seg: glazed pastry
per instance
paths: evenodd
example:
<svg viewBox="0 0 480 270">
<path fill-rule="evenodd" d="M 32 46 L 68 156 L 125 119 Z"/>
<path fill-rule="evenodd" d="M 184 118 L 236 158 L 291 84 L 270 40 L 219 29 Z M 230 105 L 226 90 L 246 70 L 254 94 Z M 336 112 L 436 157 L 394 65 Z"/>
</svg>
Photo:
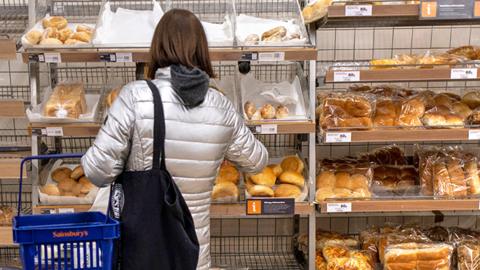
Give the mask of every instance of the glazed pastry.
<svg viewBox="0 0 480 270">
<path fill-rule="evenodd" d="M 52 27 L 60 30 L 66 27 L 67 27 L 68 22 L 64 17 L 58 16 L 51 16 L 53 17 L 45 18 L 42 20 L 42 24 L 44 28 Z"/>
<path fill-rule="evenodd" d="M 274 107 L 270 104 L 265 104 L 260 110 L 261 115 L 263 119 L 274 119 L 276 115 L 276 111 Z"/>
</svg>

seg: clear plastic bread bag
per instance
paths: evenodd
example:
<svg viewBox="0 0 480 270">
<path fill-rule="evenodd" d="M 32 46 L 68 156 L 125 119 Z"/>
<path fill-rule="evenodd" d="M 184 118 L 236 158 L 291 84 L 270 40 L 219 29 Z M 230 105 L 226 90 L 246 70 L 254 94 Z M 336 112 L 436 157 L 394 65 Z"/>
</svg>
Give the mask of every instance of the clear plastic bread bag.
<svg viewBox="0 0 480 270">
<path fill-rule="evenodd" d="M 47 91 L 45 100 L 43 106 L 43 114 L 45 117 L 68 118 L 78 119 L 81 115 L 87 113 L 87 104 L 85 96 L 85 91 L 84 86 L 82 82 L 70 81 L 59 83 L 53 89 L 51 93 Z"/>
<path fill-rule="evenodd" d="M 380 238 L 380 231 L 378 227 L 374 226 L 371 227 L 365 230 L 361 231 L 359 239 L 360 239 L 361 249 L 370 253 L 372 258 L 375 262 L 379 262 L 378 251 L 378 242 Z"/>
<path fill-rule="evenodd" d="M 381 165 L 408 165 L 408 160 L 404 152 L 400 147 L 395 144 L 390 145 L 378 148 L 366 153 L 359 153 L 357 156 L 360 161 L 365 162 L 369 162 Z"/>
<path fill-rule="evenodd" d="M 322 252 L 323 256 L 327 263 L 327 269 L 354 269 L 371 270 L 375 269 L 375 263 L 372 257 L 370 252 L 362 250 L 358 250 L 342 245 L 329 244 L 323 247 Z"/>
<path fill-rule="evenodd" d="M 414 166 L 409 166 L 379 165 L 374 168 L 373 180 L 372 185 L 372 192 L 377 196 L 404 196 L 402 197 L 410 196 L 414 196 L 418 195 L 420 187 L 418 180 L 418 172 Z"/>
<path fill-rule="evenodd" d="M 442 243 L 424 243 L 408 242 L 388 246 L 385 251 L 384 268 L 386 270 L 395 270 L 400 268 L 403 269 L 429 269 L 436 270 L 451 269 L 451 262 L 453 250 L 453 246 Z"/>
<path fill-rule="evenodd" d="M 458 245 L 457 250 L 457 270 L 475 270 L 480 269 L 480 240 L 476 239 L 477 240 L 467 240 L 463 241 Z"/>
<path fill-rule="evenodd" d="M 372 128 L 372 119 L 375 108 L 375 96 L 367 93 L 332 92 L 328 95 L 326 95 L 322 101 L 322 109 L 320 118 L 320 122 L 323 129 L 347 128 L 364 129 Z"/>
<path fill-rule="evenodd" d="M 432 98 L 432 106 L 427 107 L 425 113 L 421 119 L 424 126 L 430 127 L 453 128 L 459 128 L 463 127 L 467 118 L 471 113 L 470 108 L 465 104 L 460 101 L 461 97 L 452 93 L 439 93 L 429 97 Z"/>
</svg>

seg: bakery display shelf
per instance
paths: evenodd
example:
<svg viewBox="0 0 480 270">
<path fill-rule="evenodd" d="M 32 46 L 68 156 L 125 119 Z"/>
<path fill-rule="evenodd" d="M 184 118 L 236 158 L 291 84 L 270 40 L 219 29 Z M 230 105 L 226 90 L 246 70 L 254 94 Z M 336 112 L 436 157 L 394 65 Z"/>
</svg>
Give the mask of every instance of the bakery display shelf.
<svg viewBox="0 0 480 270">
<path fill-rule="evenodd" d="M 13 241 L 12 227 L 10 226 L 0 226 L 0 248 L 5 247 L 17 246 L 15 245 Z M 1 255 L 1 251 L 0 253 Z"/>
<path fill-rule="evenodd" d="M 47 61 L 58 62 L 149 62 L 149 48 L 100 48 L 87 47 L 83 48 L 63 48 L 41 49 L 20 49 L 24 63 L 33 62 L 43 62 Z M 210 56 L 212 61 L 236 61 L 241 60 L 264 61 L 297 61 L 316 60 L 317 54 L 316 49 L 312 47 L 240 47 L 236 48 L 210 48 Z M 45 57 L 46 53 L 49 56 L 55 56 L 59 55 L 61 57 L 54 60 Z"/>
<path fill-rule="evenodd" d="M 381 142 L 415 142 L 456 141 L 477 140 L 480 138 L 476 135 L 480 130 L 477 126 L 477 128 L 442 128 L 430 128 L 394 129 L 396 128 L 388 129 L 356 130 L 331 130 L 322 132 L 319 136 L 319 141 L 322 143 L 358 143 Z"/>
<path fill-rule="evenodd" d="M 240 202 L 238 203 L 214 203 L 211 205 L 210 214 L 212 218 L 224 218 L 247 217 L 246 212 L 246 202 Z M 306 216 L 311 215 L 314 211 L 314 207 L 307 202 L 301 202 L 299 203 L 295 203 L 295 215 Z M 260 216 L 256 215 L 251 217 L 257 218 Z M 264 217 L 273 217 L 267 215 Z"/>
<path fill-rule="evenodd" d="M 450 199 L 440 199 L 424 198 L 426 199 L 420 198 L 412 198 L 384 199 L 382 198 L 366 200 L 359 200 L 351 199 L 339 200 L 335 199 L 324 201 L 318 203 L 318 210 L 321 214 L 344 213 L 364 213 L 387 212 L 409 212 L 442 211 L 478 211 L 480 208 L 480 198 Z"/>
<path fill-rule="evenodd" d="M 25 113 L 25 102 L 20 100 L 12 100 L 0 99 L 0 118 L 23 118 L 26 116 Z"/>
<path fill-rule="evenodd" d="M 87 204 L 85 205 L 39 205 L 33 206 L 32 213 L 35 214 L 54 214 L 65 213 L 80 212 L 84 212 L 88 211 L 91 207 L 92 206 Z"/>
<path fill-rule="evenodd" d="M 358 67 L 352 67 L 332 68 L 327 71 L 325 77 L 325 83 L 343 83 L 348 82 L 352 83 L 357 82 L 404 82 L 427 81 L 443 81 L 456 80 L 460 81 L 467 80 L 476 80 L 480 78 L 480 74 L 477 70 L 476 64 L 467 64 L 450 68 L 441 67 L 429 68 L 423 68 L 420 66 L 414 66 L 407 68 L 398 66 L 398 68 L 370 69 L 361 69 Z"/>
</svg>

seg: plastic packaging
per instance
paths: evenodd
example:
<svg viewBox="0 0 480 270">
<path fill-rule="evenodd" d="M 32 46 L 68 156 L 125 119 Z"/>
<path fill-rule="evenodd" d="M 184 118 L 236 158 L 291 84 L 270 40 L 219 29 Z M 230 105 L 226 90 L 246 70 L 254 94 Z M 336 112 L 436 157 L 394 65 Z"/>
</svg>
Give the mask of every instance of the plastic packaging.
<svg viewBox="0 0 480 270">
<path fill-rule="evenodd" d="M 422 121 L 425 126 L 433 127 L 452 128 L 460 128 L 464 126 L 464 122 L 467 117 L 472 113 L 468 106 L 460 101 L 461 97 L 451 93 L 441 93 L 430 96 L 433 100 L 433 104 L 425 112 L 422 118 Z"/>
<path fill-rule="evenodd" d="M 355 198 L 360 199 L 371 198 L 372 194 L 370 189 L 373 175 L 373 171 L 370 163 L 359 163 L 355 164 L 341 163 L 334 163 L 328 165 L 322 166 L 316 178 L 316 200 L 321 201 L 338 198 Z"/>
<path fill-rule="evenodd" d="M 451 245 L 440 243 L 420 243 L 408 242 L 410 243 L 405 243 L 387 246 L 385 253 L 385 258 L 384 269 L 387 270 L 414 269 L 427 269 L 436 270 L 451 269 L 451 261 L 453 249 Z"/>
<path fill-rule="evenodd" d="M 358 154 L 358 160 L 362 162 L 371 162 L 380 165 L 408 165 L 408 161 L 403 150 L 399 147 L 396 144 L 391 145 L 375 149 L 368 153 L 362 153 Z"/>
<path fill-rule="evenodd" d="M 370 61 L 370 69 L 402 69 L 423 68 L 427 68 L 450 67 L 459 64 L 469 60 L 469 59 L 459 54 L 450 54 L 446 52 L 442 53 L 434 53 L 427 51 L 424 55 L 410 54 L 404 54 L 396 55 L 392 58 L 380 59 L 375 59 Z"/>
<path fill-rule="evenodd" d="M 358 269 L 367 270 L 371 270 L 375 269 L 375 265 L 370 253 L 366 251 L 352 249 L 346 246 L 340 245 L 333 245 L 329 244 L 322 248 L 322 253 L 327 263 L 327 269 L 332 270 L 354 270 Z"/>
<path fill-rule="evenodd" d="M 372 190 L 375 195 L 382 196 L 413 196 L 418 195 L 420 187 L 418 181 L 418 174 L 416 168 L 413 166 L 401 166 L 383 165 L 379 165 L 374 168 L 374 173 L 373 177 Z"/>
<path fill-rule="evenodd" d="M 371 128 L 373 124 L 372 121 L 373 114 L 375 110 L 375 96 L 370 94 L 364 93 L 333 92 L 325 96 L 325 97 L 322 101 L 322 109 L 320 117 L 320 124 L 323 129 L 348 128 L 363 129 L 367 129 Z"/>
<path fill-rule="evenodd" d="M 457 256 L 458 270 L 475 270 L 480 269 L 480 240 L 470 240 L 464 241 L 459 244 L 457 248 Z"/>
</svg>

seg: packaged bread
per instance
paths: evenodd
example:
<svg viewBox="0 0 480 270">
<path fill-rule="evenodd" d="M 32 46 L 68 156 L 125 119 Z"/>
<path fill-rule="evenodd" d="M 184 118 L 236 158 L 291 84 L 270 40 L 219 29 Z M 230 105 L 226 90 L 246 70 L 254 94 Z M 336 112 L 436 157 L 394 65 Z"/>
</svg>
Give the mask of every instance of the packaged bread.
<svg viewBox="0 0 480 270">
<path fill-rule="evenodd" d="M 8 206 L 0 206 L 0 226 L 11 226 L 14 215 L 14 210 L 12 207 Z"/>
<path fill-rule="evenodd" d="M 349 247 L 354 249 L 358 248 L 359 244 L 358 240 L 351 236 L 342 234 L 335 232 L 326 231 L 318 229 L 316 232 L 316 249 L 318 250 L 322 250 L 325 246 L 330 245 L 339 245 Z"/>
<path fill-rule="evenodd" d="M 414 166 L 403 166 L 383 165 L 379 165 L 374 167 L 372 186 L 372 190 L 376 195 L 393 196 L 402 196 L 407 194 L 414 195 L 419 191 L 418 176 L 418 172 Z"/>
<path fill-rule="evenodd" d="M 467 105 L 473 110 L 479 107 L 480 107 L 480 91 L 473 91 L 466 93 L 462 98 L 461 102 Z"/>
<path fill-rule="evenodd" d="M 460 56 L 464 57 L 469 60 L 478 60 L 480 56 L 480 49 L 473 46 L 467 45 L 469 46 L 463 46 L 451 49 L 447 51 L 448 54 L 453 55 Z"/>
<path fill-rule="evenodd" d="M 354 250 L 342 245 L 333 245 L 329 244 L 322 249 L 322 253 L 327 263 L 327 269 L 336 270 L 348 269 L 349 270 L 374 270 L 374 263 L 369 253 L 364 251 L 358 250 Z"/>
<path fill-rule="evenodd" d="M 394 144 L 374 149 L 367 153 L 362 153 L 358 154 L 358 160 L 361 162 L 369 162 L 374 163 L 380 165 L 394 165 L 399 166 L 408 164 L 407 158 L 404 152 L 399 146 Z"/>
<path fill-rule="evenodd" d="M 440 243 L 404 243 L 388 246 L 385 253 L 385 258 L 384 269 L 389 270 L 416 269 L 433 269 L 437 270 L 444 269 L 451 269 L 451 260 L 453 251 L 453 247 L 451 245 Z"/>
<path fill-rule="evenodd" d="M 404 100 L 401 104 L 401 109 L 398 118 L 398 125 L 406 127 L 419 127 L 424 125 L 421 120 L 424 115 L 426 108 L 426 102 L 422 96 L 417 95 Z"/>
<path fill-rule="evenodd" d="M 399 244 L 424 243 L 430 243 L 432 242 L 420 228 L 416 226 L 399 226 L 389 228 L 383 231 L 380 236 L 378 242 L 378 247 L 379 259 L 381 263 L 386 264 L 386 259 L 387 249 L 391 246 Z"/>
<path fill-rule="evenodd" d="M 374 107 L 374 96 L 369 94 L 357 93 L 334 92 L 325 96 L 322 101 L 322 108 L 320 118 L 320 124 L 323 129 L 342 128 L 358 128 L 363 129 L 372 127 L 372 119 L 375 108 Z"/>
<path fill-rule="evenodd" d="M 373 127 L 391 127 L 398 126 L 398 119 L 400 114 L 401 106 L 401 99 L 397 98 L 381 98 L 376 100 L 375 111 L 373 121 Z"/>
<path fill-rule="evenodd" d="M 356 92 L 360 92 L 373 94 L 379 98 L 384 98 L 401 99 L 409 97 L 418 93 L 416 90 L 409 89 L 399 85 L 389 84 L 379 85 L 373 86 L 367 85 L 355 84 L 348 87 L 349 91 Z"/>
<path fill-rule="evenodd" d="M 356 164 L 352 166 L 345 166 L 342 164 L 333 164 L 327 167 L 322 167 L 320 172 L 317 176 L 316 181 L 316 201 L 323 201 L 328 199 L 343 198 L 371 198 L 372 196 L 370 189 L 373 173 L 370 164 Z"/>
<path fill-rule="evenodd" d="M 380 233 L 379 228 L 375 227 L 372 227 L 367 229 L 360 232 L 360 237 L 359 237 L 361 248 L 361 250 L 363 250 L 370 253 L 372 258 L 375 262 L 379 261 L 378 254 L 378 249 L 377 245 L 380 238 Z"/>
<path fill-rule="evenodd" d="M 54 88 L 52 93 L 48 98 L 44 105 L 44 116 L 50 117 L 65 118 L 71 118 L 78 119 L 81 114 L 85 114 L 87 111 L 87 106 L 86 104 L 84 87 L 82 83 L 60 83 Z"/>
<path fill-rule="evenodd" d="M 475 270 L 480 268 L 480 240 L 476 239 L 477 240 L 467 240 L 460 243 L 457 248 L 457 258 L 458 270 Z"/>
<path fill-rule="evenodd" d="M 322 18 L 326 15 L 328 10 L 328 6 L 332 3 L 332 0 L 319 0 L 315 1 L 310 1 L 308 5 L 302 10 L 302 15 L 306 24 L 308 24 L 318 20 Z"/>
<path fill-rule="evenodd" d="M 426 111 L 422 118 L 422 121 L 425 126 L 432 127 L 455 128 L 459 128 L 464 126 L 464 122 L 471 112 L 466 105 L 459 101 L 461 98 L 450 93 L 442 93 L 433 96 L 433 106 Z"/>
</svg>

